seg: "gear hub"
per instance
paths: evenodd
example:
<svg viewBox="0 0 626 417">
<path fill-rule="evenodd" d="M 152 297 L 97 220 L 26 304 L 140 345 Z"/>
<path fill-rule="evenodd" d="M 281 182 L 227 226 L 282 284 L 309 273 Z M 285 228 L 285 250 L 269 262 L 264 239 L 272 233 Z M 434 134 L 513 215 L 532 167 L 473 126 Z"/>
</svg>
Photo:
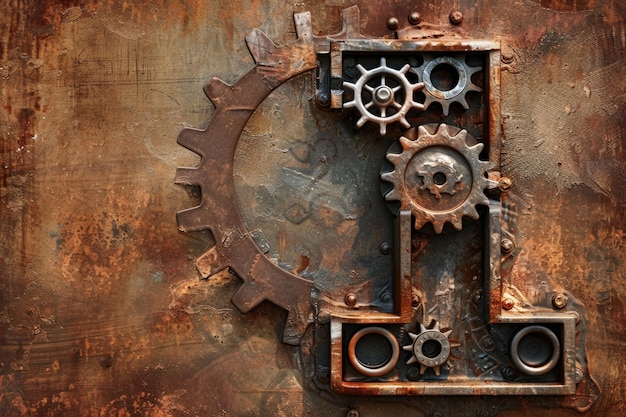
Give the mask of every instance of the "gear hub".
<svg viewBox="0 0 626 417">
<path fill-rule="evenodd" d="M 454 102 L 461 104 L 465 109 L 470 109 L 465 97 L 467 93 L 471 91 L 479 92 L 483 90 L 471 81 L 472 75 L 482 70 L 480 66 L 474 67 L 468 66 L 465 60 L 466 56 L 463 54 L 455 57 L 449 56 L 440 56 L 436 57 L 429 55 L 424 55 L 424 64 L 419 67 L 410 69 L 417 75 L 424 85 L 425 100 L 423 104 L 425 110 L 432 104 L 436 102 L 441 105 L 443 114 L 448 116 L 450 104 Z"/>
<path fill-rule="evenodd" d="M 476 220 L 479 216 L 475 206 L 479 204 L 488 205 L 488 197 L 483 193 L 485 189 L 495 185 L 485 176 L 492 163 L 479 160 L 479 155 L 483 147 L 482 143 L 468 146 L 466 140 L 470 137 L 467 131 L 444 124 L 430 124 L 417 127 L 417 138 L 412 140 L 403 135 L 400 139 L 401 153 L 394 153 L 398 146 L 394 143 L 387 154 L 387 160 L 394 165 L 393 171 L 382 173 L 381 179 L 392 184 L 393 188 L 385 194 L 386 201 L 400 201 L 400 210 L 410 210 L 415 218 L 415 229 L 419 230 L 427 223 L 431 223 L 436 234 L 442 233 L 445 223 L 449 223 L 457 230 L 461 230 L 463 215 Z M 415 137 L 415 130 L 411 129 L 405 135 Z"/>
<path fill-rule="evenodd" d="M 432 368 L 435 374 L 439 377 L 441 367 L 448 359 L 450 355 L 452 345 L 448 338 L 452 332 L 452 329 L 445 332 L 440 331 L 439 325 L 436 321 L 432 327 L 428 329 L 420 323 L 420 330 L 419 334 L 409 332 L 412 343 L 403 347 L 403 350 L 413 353 L 407 362 L 407 366 L 416 363 L 420 363 L 420 375 L 424 374 L 428 368 Z"/>
</svg>

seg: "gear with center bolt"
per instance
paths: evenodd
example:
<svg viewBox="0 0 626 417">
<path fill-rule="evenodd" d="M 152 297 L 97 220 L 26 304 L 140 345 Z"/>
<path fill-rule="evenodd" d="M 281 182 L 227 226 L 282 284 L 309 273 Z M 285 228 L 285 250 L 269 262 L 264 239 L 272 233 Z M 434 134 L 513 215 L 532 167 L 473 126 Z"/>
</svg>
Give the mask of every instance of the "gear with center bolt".
<svg viewBox="0 0 626 417">
<path fill-rule="evenodd" d="M 344 82 L 343 87 L 351 89 L 354 93 L 354 99 L 343 104 L 343 108 L 355 108 L 360 112 L 361 116 L 355 125 L 360 128 L 368 121 L 379 124 L 380 134 L 385 136 L 387 129 L 387 125 L 399 121 L 405 128 L 409 128 L 410 124 L 406 119 L 407 113 L 412 109 L 424 110 L 424 106 L 413 100 L 413 93 L 424 88 L 424 83 L 411 84 L 406 75 L 411 67 L 408 63 L 398 70 L 387 66 L 385 57 L 381 57 L 379 66 L 370 70 L 365 69 L 360 63 L 356 67 L 361 74 L 356 83 Z"/>
<path fill-rule="evenodd" d="M 462 217 L 466 216 L 474 220 L 479 217 L 475 205 L 488 205 L 488 197 L 483 193 L 485 189 L 495 187 L 495 182 L 488 180 L 485 175 L 493 164 L 479 160 L 479 154 L 483 148 L 483 144 L 468 146 L 466 140 L 469 136 L 466 130 L 444 124 L 430 124 L 417 127 L 417 138 L 412 140 L 403 135 L 400 139 L 401 153 L 393 153 L 398 144 L 392 145 L 386 159 L 394 165 L 393 171 L 382 173 L 381 179 L 392 184 L 394 188 L 385 195 L 386 201 L 400 201 L 400 210 L 410 210 L 415 218 L 414 229 L 419 230 L 427 223 L 431 223 L 436 234 L 442 233 L 445 223 L 449 223 L 457 230 L 462 230 Z M 405 133 L 410 137 L 416 135 L 415 128 Z"/>
</svg>

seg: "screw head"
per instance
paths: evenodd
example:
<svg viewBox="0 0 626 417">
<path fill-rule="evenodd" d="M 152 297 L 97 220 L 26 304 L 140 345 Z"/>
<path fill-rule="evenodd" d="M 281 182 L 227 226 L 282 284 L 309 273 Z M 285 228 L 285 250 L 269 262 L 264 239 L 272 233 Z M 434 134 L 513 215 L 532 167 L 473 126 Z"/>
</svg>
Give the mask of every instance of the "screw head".
<svg viewBox="0 0 626 417">
<path fill-rule="evenodd" d="M 481 345 L 485 350 L 490 351 L 494 350 L 496 346 L 496 344 L 495 339 L 491 336 L 489 335 L 485 335 L 481 340 Z"/>
<path fill-rule="evenodd" d="M 351 306 L 355 306 L 357 302 L 358 299 L 356 294 L 351 292 L 346 294 L 344 300 L 346 305 Z"/>
<path fill-rule="evenodd" d="M 329 373 L 329 369 L 326 367 L 319 367 L 317 373 L 317 378 L 320 383 L 325 384 L 329 383 L 330 374 Z"/>
<path fill-rule="evenodd" d="M 330 103 L 330 98 L 328 94 L 324 92 L 320 92 L 317 96 L 317 103 L 322 107 L 328 107 Z"/>
<path fill-rule="evenodd" d="M 419 13 L 415 11 L 414 11 L 409 14 L 408 19 L 410 24 L 415 25 L 419 24 L 421 21 L 421 17 Z"/>
<path fill-rule="evenodd" d="M 513 380 L 515 377 L 516 376 L 515 373 L 514 369 L 509 366 L 504 366 L 501 371 L 504 378 L 505 379 L 509 381 Z"/>
<path fill-rule="evenodd" d="M 510 298 L 507 298 L 502 301 L 502 305 L 503 309 L 507 310 L 511 310 L 514 306 L 515 305 L 515 301 L 514 300 Z"/>
<path fill-rule="evenodd" d="M 512 252 L 515 247 L 515 246 L 514 242 L 511 239 L 505 238 L 501 240 L 501 248 L 502 252 L 507 253 L 508 253 Z"/>
<path fill-rule="evenodd" d="M 552 300 L 552 304 L 555 308 L 560 309 L 562 309 L 567 306 L 568 302 L 568 298 L 565 294 L 559 293 L 553 295 Z"/>
<path fill-rule="evenodd" d="M 408 368 L 406 372 L 407 379 L 411 381 L 416 381 L 420 379 L 421 378 L 420 369 L 417 367 L 413 366 L 413 367 Z"/>
<path fill-rule="evenodd" d="M 398 19 L 395 17 L 390 17 L 387 21 L 387 26 L 390 30 L 394 30 L 398 28 L 399 23 Z"/>
<path fill-rule="evenodd" d="M 463 20 L 463 14 L 461 11 L 457 10 L 451 12 L 449 16 L 450 22 L 455 25 L 459 25 Z"/>
</svg>

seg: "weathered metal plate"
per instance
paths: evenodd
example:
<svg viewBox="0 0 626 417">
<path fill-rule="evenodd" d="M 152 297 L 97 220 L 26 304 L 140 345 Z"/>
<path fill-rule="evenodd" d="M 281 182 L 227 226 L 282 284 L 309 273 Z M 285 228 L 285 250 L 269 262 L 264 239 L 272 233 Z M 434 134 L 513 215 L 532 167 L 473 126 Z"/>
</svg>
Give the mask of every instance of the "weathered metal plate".
<svg viewBox="0 0 626 417">
<path fill-rule="evenodd" d="M 234 84 L 254 65 L 243 38 L 258 27 L 280 46 L 296 39 L 292 13 L 310 11 L 314 36 L 337 33 L 341 26 L 340 10 L 355 3 L 361 10 L 361 32 L 378 38 L 392 35 L 385 22 L 394 15 L 404 27 L 408 15 L 416 9 L 424 21 L 447 27 L 450 12 L 459 9 L 465 18 L 457 30 L 469 38 L 498 40 L 501 44 L 502 174 L 514 179 L 507 203 L 509 217 L 517 219 L 519 252 L 510 280 L 535 303 L 543 299 L 545 286 L 567 289 L 585 304 L 588 318 L 586 343 L 590 369 L 601 391 L 588 415 L 621 416 L 625 413 L 626 331 L 624 325 L 626 290 L 624 243 L 626 219 L 624 64 L 626 9 L 621 1 L 444 1 L 429 5 L 392 1 L 330 1 L 104 2 L 80 1 L 2 2 L 0 53 L 0 144 L 0 415 L 110 415 L 343 416 L 353 408 L 362 415 L 521 416 L 544 414 L 543 407 L 560 404 L 551 397 L 401 398 L 392 401 L 371 397 L 342 397 L 320 392 L 301 371 L 301 349 L 281 343 L 286 312 L 266 301 L 243 315 L 229 301 L 242 283 L 226 270 L 202 281 L 194 263 L 213 243 L 209 232 L 179 233 L 174 213 L 198 203 L 198 195 L 173 184 L 176 166 L 196 166 L 198 158 L 174 142 L 183 126 L 202 128 L 217 112 L 201 90 L 212 75 Z M 293 157 L 287 148 L 301 139 L 278 121 L 306 117 L 313 89 L 313 74 L 303 74 L 270 95 L 246 125 L 235 169 L 241 175 L 272 174 L 270 162 L 260 164 L 253 156 L 257 146 L 288 150 L 276 158 Z M 250 210 L 252 178 L 245 177 L 238 197 L 243 211 Z M 305 131 L 330 126 L 327 120 L 304 120 Z M 548 411 L 557 417 L 577 414 L 571 409 L 556 407 Z M 360 231 L 347 222 L 344 237 L 352 240 Z M 304 260 L 292 250 L 292 268 L 297 272 Z M 323 137 L 307 140 L 326 150 Z M 318 251 L 331 254 L 336 241 L 327 246 Z M 379 240 L 390 239 L 388 231 L 381 230 Z M 340 156 L 355 151 L 349 148 L 336 150 Z M 347 183 L 335 177 L 327 186 Z"/>
</svg>

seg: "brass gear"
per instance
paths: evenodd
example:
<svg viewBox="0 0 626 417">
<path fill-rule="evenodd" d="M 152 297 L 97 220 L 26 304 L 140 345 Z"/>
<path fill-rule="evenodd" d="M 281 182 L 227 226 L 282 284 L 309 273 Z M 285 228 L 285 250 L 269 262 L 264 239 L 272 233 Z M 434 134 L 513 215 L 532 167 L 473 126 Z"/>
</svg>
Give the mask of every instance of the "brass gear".
<svg viewBox="0 0 626 417">
<path fill-rule="evenodd" d="M 400 201 L 400 210 L 410 210 L 415 218 L 414 229 L 419 230 L 427 223 L 431 223 L 436 234 L 442 233 L 445 223 L 449 223 L 457 230 L 461 230 L 463 215 L 476 220 L 479 216 L 475 205 L 488 205 L 488 197 L 483 193 L 485 189 L 495 187 L 496 183 L 487 179 L 486 174 L 492 163 L 479 160 L 479 155 L 483 148 L 483 144 L 468 146 L 466 141 L 470 135 L 464 130 L 444 124 L 427 124 L 408 131 L 399 140 L 402 153 L 395 153 L 393 144 L 385 158 L 394 165 L 393 171 L 381 173 L 381 179 L 392 184 L 393 188 L 383 196 L 388 201 Z M 413 140 L 406 138 L 417 134 L 417 138 Z"/>
</svg>

